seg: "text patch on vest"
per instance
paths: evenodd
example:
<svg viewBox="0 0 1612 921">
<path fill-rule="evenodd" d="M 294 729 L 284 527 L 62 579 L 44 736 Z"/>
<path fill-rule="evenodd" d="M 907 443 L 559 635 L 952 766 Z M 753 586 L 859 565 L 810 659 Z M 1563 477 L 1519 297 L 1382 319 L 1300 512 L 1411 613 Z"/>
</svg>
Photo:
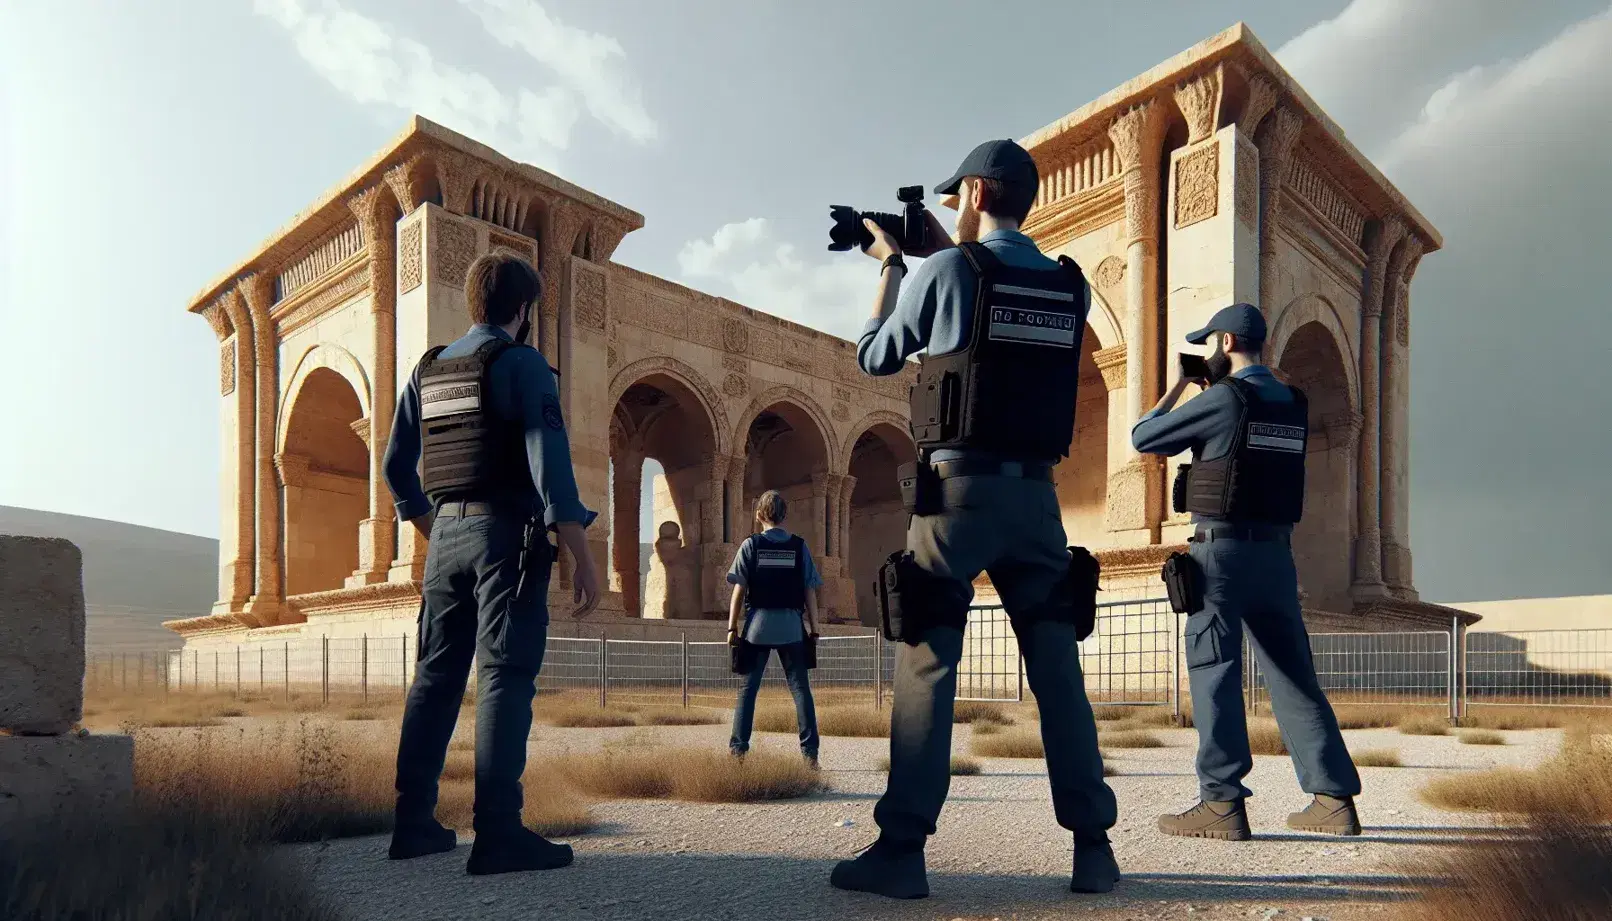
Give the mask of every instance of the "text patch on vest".
<svg viewBox="0 0 1612 921">
<path fill-rule="evenodd" d="M 421 387 L 422 418 L 429 419 L 469 412 L 478 412 L 481 408 L 481 386 L 479 381 L 447 381 L 439 383 L 429 383 Z"/>
<path fill-rule="evenodd" d="M 1295 453 L 1305 453 L 1306 431 L 1303 427 L 1279 424 L 1254 422 L 1248 425 L 1247 444 L 1249 448 Z"/>
<path fill-rule="evenodd" d="M 988 338 L 994 341 L 1004 341 L 1043 346 L 1072 348 L 1076 340 L 1076 317 L 1072 315 L 1030 310 L 1012 307 L 992 306 Z"/>
<path fill-rule="evenodd" d="M 758 567 L 765 568 L 793 569 L 796 564 L 796 554 L 792 549 L 778 550 L 760 549 L 758 554 L 757 563 Z"/>
</svg>

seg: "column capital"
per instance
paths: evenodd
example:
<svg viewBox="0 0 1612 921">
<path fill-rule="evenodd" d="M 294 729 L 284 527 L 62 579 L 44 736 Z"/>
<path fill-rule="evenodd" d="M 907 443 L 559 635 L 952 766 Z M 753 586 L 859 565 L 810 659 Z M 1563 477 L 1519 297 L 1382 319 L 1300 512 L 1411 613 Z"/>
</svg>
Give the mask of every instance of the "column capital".
<svg viewBox="0 0 1612 921">
<path fill-rule="evenodd" d="M 305 455 L 282 453 L 276 453 L 273 457 L 273 463 L 281 484 L 285 486 L 300 486 L 306 483 L 310 467 L 310 459 Z"/>
<path fill-rule="evenodd" d="M 1224 90 L 1224 64 L 1217 64 L 1206 72 L 1177 84 L 1173 91 L 1175 104 L 1187 122 L 1189 131 L 1188 144 L 1196 144 L 1206 140 L 1214 133 L 1218 125 Z"/>
<path fill-rule="evenodd" d="M 276 272 L 260 270 L 242 275 L 236 282 L 235 292 L 240 296 L 255 324 L 267 323 L 269 310 L 274 302 L 274 287 Z"/>
<path fill-rule="evenodd" d="M 1374 230 L 1368 235 L 1367 256 L 1368 265 L 1381 272 L 1388 262 L 1395 248 L 1407 233 L 1407 228 L 1403 219 L 1397 215 L 1390 215 L 1374 222 Z"/>
<path fill-rule="evenodd" d="M 220 301 L 214 301 L 201 311 L 202 317 L 207 321 L 214 332 L 217 339 L 221 343 L 232 335 L 233 329 L 227 312 Z"/>
<path fill-rule="evenodd" d="M 1409 275 L 1419 261 L 1425 249 L 1425 242 L 1417 235 L 1407 231 L 1404 236 L 1403 242 L 1395 248 L 1389 261 L 1386 278 L 1390 282 L 1409 281 Z"/>
<path fill-rule="evenodd" d="M 1277 86 L 1269 77 L 1262 73 L 1250 74 L 1240 66 L 1236 69 L 1244 76 L 1247 83 L 1247 92 L 1245 101 L 1236 119 L 1238 130 L 1248 138 L 1254 138 L 1257 127 L 1276 104 L 1279 94 Z"/>
<path fill-rule="evenodd" d="M 405 214 L 411 213 L 424 202 L 423 157 L 417 154 L 387 170 L 384 179 Z"/>
<path fill-rule="evenodd" d="M 371 421 L 369 417 L 362 417 L 353 421 L 349 425 L 350 429 L 363 441 L 366 447 L 370 447 L 371 425 Z"/>
<path fill-rule="evenodd" d="M 1113 346 L 1097 350 L 1093 355 L 1094 361 L 1102 377 L 1106 389 L 1110 391 L 1127 387 L 1126 373 L 1128 349 L 1124 342 Z"/>
<path fill-rule="evenodd" d="M 1148 100 L 1133 107 L 1117 117 L 1109 127 L 1107 133 L 1119 158 L 1122 171 L 1144 170 L 1156 160 L 1161 151 L 1166 120 L 1161 106 L 1153 100 Z"/>
<path fill-rule="evenodd" d="M 435 164 L 446 210 L 456 214 L 471 215 L 473 190 L 476 183 L 486 169 L 482 162 L 458 152 L 435 154 Z"/>
</svg>

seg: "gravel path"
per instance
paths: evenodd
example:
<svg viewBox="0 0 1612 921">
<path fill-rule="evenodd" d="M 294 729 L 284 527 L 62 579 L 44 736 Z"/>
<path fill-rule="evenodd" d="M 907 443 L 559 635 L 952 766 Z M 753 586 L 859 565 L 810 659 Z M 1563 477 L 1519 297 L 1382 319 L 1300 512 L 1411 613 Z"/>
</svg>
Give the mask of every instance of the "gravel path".
<svg viewBox="0 0 1612 921">
<path fill-rule="evenodd" d="M 822 760 L 832 791 L 806 800 L 762 805 L 711 805 L 648 801 L 598 804 L 601 829 L 575 840 L 578 863 L 562 871 L 474 879 L 461 872 L 468 850 L 399 864 L 384 859 L 384 838 L 356 839 L 285 849 L 355 921 L 423 921 L 427 919 L 669 919 L 1092 918 L 1380 918 L 1407 890 L 1406 859 L 1434 848 L 1461 846 L 1503 834 L 1480 818 L 1441 812 L 1418 803 L 1415 792 L 1430 776 L 1500 765 L 1531 766 L 1557 749 L 1560 732 L 1507 732 L 1507 746 L 1466 746 L 1452 737 L 1412 737 L 1390 730 L 1348 731 L 1350 749 L 1397 748 L 1407 768 L 1362 768 L 1366 790 L 1360 804 L 1367 833 L 1356 839 L 1330 839 L 1287 832 L 1284 815 L 1306 804 L 1286 757 L 1258 757 L 1248 784 L 1259 794 L 1249 804 L 1256 840 L 1240 844 L 1159 836 L 1155 817 L 1192 804 L 1196 790 L 1190 763 L 1196 738 L 1190 730 L 1162 730 L 1170 747 L 1111 751 L 1122 816 L 1111 837 L 1127 879 L 1109 896 L 1074 896 L 1067 891 L 1071 841 L 1054 822 L 1042 762 L 988 758 L 981 776 L 953 778 L 948 804 L 927 852 L 932 898 L 904 903 L 835 891 L 826 882 L 831 864 L 870 842 L 877 833 L 870 818 L 885 777 L 875 766 L 888 749 L 884 739 L 825 739 Z M 652 732 L 667 742 L 724 745 L 725 726 L 636 730 L 539 730 L 535 751 L 590 749 L 633 732 Z M 789 751 L 790 736 L 758 735 L 758 744 Z M 966 752 L 969 729 L 958 726 L 954 746 Z"/>
</svg>

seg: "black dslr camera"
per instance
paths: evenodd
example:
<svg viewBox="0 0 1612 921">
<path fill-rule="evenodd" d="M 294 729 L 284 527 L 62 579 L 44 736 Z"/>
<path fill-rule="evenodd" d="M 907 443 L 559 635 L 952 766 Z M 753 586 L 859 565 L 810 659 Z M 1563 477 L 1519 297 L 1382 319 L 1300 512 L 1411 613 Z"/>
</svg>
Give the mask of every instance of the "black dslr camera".
<svg viewBox="0 0 1612 921">
<path fill-rule="evenodd" d="M 848 251 L 855 245 L 865 251 L 873 242 L 872 234 L 863 224 L 864 219 L 871 220 L 895 239 L 902 251 L 927 249 L 930 245 L 929 230 L 922 201 L 924 196 L 923 186 L 911 186 L 898 189 L 897 198 L 905 206 L 901 214 L 877 212 L 858 212 L 848 206 L 840 205 L 831 206 L 830 215 L 833 222 L 830 233 L 829 251 Z"/>
</svg>

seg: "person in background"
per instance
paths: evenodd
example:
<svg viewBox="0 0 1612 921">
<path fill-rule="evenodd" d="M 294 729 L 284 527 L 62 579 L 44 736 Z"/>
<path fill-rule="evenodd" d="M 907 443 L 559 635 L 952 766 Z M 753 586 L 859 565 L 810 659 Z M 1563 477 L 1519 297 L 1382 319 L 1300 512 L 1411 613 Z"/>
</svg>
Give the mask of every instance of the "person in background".
<svg viewBox="0 0 1612 921">
<path fill-rule="evenodd" d="M 747 538 L 739 548 L 726 580 L 733 585 L 727 638 L 730 645 L 747 644 L 751 649 L 746 680 L 739 693 L 733 719 L 730 752 L 741 758 L 748 751 L 756 701 L 770 652 L 776 650 L 794 701 L 802 755 L 815 768 L 818 764 L 819 739 L 814 704 L 808 680 L 808 644 L 817 640 L 818 588 L 823 584 L 804 540 L 781 527 L 787 515 L 787 502 L 778 491 L 768 490 L 756 501 L 755 520 L 764 530 Z"/>
</svg>

